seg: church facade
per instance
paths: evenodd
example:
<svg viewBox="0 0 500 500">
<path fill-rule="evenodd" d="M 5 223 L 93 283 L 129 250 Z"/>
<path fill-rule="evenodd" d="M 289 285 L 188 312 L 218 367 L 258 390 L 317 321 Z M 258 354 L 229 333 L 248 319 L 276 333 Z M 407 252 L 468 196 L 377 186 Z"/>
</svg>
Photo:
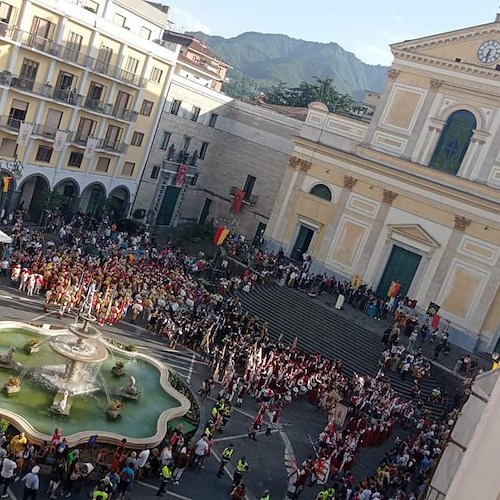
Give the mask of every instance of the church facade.
<svg viewBox="0 0 500 500">
<path fill-rule="evenodd" d="M 395 58 L 371 118 L 330 113 L 322 103 L 311 103 L 306 121 L 298 137 L 266 231 L 270 248 L 282 248 L 288 256 L 299 261 L 305 252 L 312 257 L 314 272 L 323 271 L 350 279 L 357 275 L 383 298 L 393 282 L 399 282 L 402 295 L 416 301 L 418 311 L 425 313 L 430 303 L 438 304 L 442 321 L 449 321 L 450 341 L 474 350 L 492 352 L 500 347 L 500 19 L 491 23 L 395 44 L 390 47 Z"/>
</svg>

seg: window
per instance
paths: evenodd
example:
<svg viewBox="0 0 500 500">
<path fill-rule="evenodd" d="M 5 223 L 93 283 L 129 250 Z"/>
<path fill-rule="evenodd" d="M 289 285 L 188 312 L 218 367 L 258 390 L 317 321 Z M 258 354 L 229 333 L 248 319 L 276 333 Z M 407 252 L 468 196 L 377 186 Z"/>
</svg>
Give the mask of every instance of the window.
<svg viewBox="0 0 500 500">
<path fill-rule="evenodd" d="M 244 193 L 244 198 L 247 199 L 251 196 L 256 180 L 256 177 L 249 175 L 248 174 L 243 188 Z"/>
<path fill-rule="evenodd" d="M 200 174 L 196 173 L 191 177 L 190 185 L 192 186 L 196 186 L 198 179 L 199 175 Z"/>
<path fill-rule="evenodd" d="M 181 150 L 185 152 L 187 152 L 189 148 L 191 141 L 191 137 L 185 136 L 184 136 Z"/>
<path fill-rule="evenodd" d="M 160 170 L 161 167 L 159 165 L 155 165 L 152 170 L 151 173 L 150 178 L 155 180 L 158 179 L 159 174 Z"/>
<path fill-rule="evenodd" d="M 117 13 L 115 15 L 114 14 L 113 23 L 119 26 L 124 27 L 126 22 L 126 18 L 124 16 Z"/>
<path fill-rule="evenodd" d="M 9 113 L 9 116 L 7 120 L 7 126 L 15 130 L 19 130 L 21 123 L 25 120 L 29 103 L 27 102 L 16 99 L 13 99 Z"/>
<path fill-rule="evenodd" d="M 80 168 L 81 165 L 83 160 L 83 153 L 79 152 L 71 152 L 70 155 L 68 162 L 68 166 L 78 168 Z"/>
<path fill-rule="evenodd" d="M 162 70 L 156 67 L 153 67 L 151 73 L 150 77 L 150 81 L 154 83 L 159 84 L 161 81 L 162 76 L 163 72 Z"/>
<path fill-rule="evenodd" d="M 456 174 L 460 168 L 461 164 L 469 146 L 472 136 L 477 125 L 476 117 L 470 112 L 466 110 L 459 110 L 451 114 L 444 127 L 437 145 L 428 166 L 452 174 Z"/>
<path fill-rule="evenodd" d="M 103 73 L 107 73 L 109 68 L 113 53 L 113 49 L 109 47 L 102 44 L 97 55 L 97 60 L 95 61 L 95 65 L 94 69 L 99 72 Z"/>
<path fill-rule="evenodd" d="M 105 92 L 105 88 L 102 84 L 92 81 L 91 81 L 89 89 L 88 94 L 85 100 L 85 107 L 92 109 L 98 109 L 103 104 L 102 101 L 104 97 Z"/>
<path fill-rule="evenodd" d="M 215 127 L 216 121 L 217 123 L 218 114 L 212 112 L 209 121 L 209 127 Z"/>
<path fill-rule="evenodd" d="M 9 4 L 4 2 L 0 2 L 0 22 L 7 24 L 9 24 L 14 8 L 10 5 Z"/>
<path fill-rule="evenodd" d="M 3 138 L 1 142 L 1 146 L 0 148 L 2 156 L 8 157 L 10 158 L 15 156 L 17 152 L 17 144 L 16 140 L 11 139 Z"/>
<path fill-rule="evenodd" d="M 205 159 L 206 154 L 208 149 L 209 143 L 207 142 L 202 142 L 201 149 L 200 147 L 199 157 L 201 160 Z"/>
<path fill-rule="evenodd" d="M 36 78 L 39 65 L 36 61 L 31 60 L 24 58 L 22 64 L 21 69 L 20 76 L 34 81 Z"/>
<path fill-rule="evenodd" d="M 331 201 L 332 199 L 331 191 L 330 190 L 326 185 L 322 184 L 317 184 L 311 188 L 309 192 L 311 194 L 327 201 Z"/>
<path fill-rule="evenodd" d="M 99 3 L 98 3 L 93 0 L 87 0 L 84 7 L 85 9 L 90 11 L 94 13 L 97 13 L 99 8 Z"/>
<path fill-rule="evenodd" d="M 39 146 L 36 156 L 36 160 L 35 161 L 43 162 L 44 163 L 48 163 L 50 162 L 53 150 L 51 147 L 45 146 Z"/>
<path fill-rule="evenodd" d="M 129 162 L 125 162 L 123 166 L 122 172 L 122 176 L 127 177 L 132 177 L 134 172 L 135 167 L 135 163 Z"/>
<path fill-rule="evenodd" d="M 177 116 L 180 109 L 182 101 L 178 100 L 173 100 L 172 103 L 170 111 L 170 113 Z"/>
<path fill-rule="evenodd" d="M 63 113 L 61 111 L 49 108 L 46 116 L 45 123 L 43 127 L 43 134 L 50 137 L 54 137 L 60 125 L 62 119 Z"/>
<path fill-rule="evenodd" d="M 151 30 L 145 27 L 141 27 L 140 30 L 139 35 L 143 38 L 148 40 L 151 38 L 151 34 L 152 34 Z"/>
<path fill-rule="evenodd" d="M 193 107 L 190 118 L 192 122 L 193 121 L 195 122 L 198 120 L 201 110 L 199 107 Z"/>
<path fill-rule="evenodd" d="M 66 44 L 64 52 L 64 58 L 69 59 L 73 61 L 77 61 L 79 57 L 82 48 L 83 36 L 78 34 L 74 32 L 70 32 Z"/>
<path fill-rule="evenodd" d="M 55 25 L 47 20 L 39 17 L 35 16 L 32 21 L 31 29 L 30 33 L 35 36 L 31 37 L 31 45 L 36 47 L 36 46 L 43 41 L 40 39 L 51 39 L 54 29 Z"/>
<path fill-rule="evenodd" d="M 140 147 L 142 144 L 144 137 L 144 133 L 134 131 L 131 142 L 131 145 L 134 146 Z"/>
<path fill-rule="evenodd" d="M 130 108 L 130 104 L 133 99 L 132 95 L 122 91 L 119 91 L 116 99 L 113 111 L 114 116 L 122 117 L 128 112 Z"/>
<path fill-rule="evenodd" d="M 123 128 L 112 125 L 109 125 L 105 137 L 103 146 L 113 149 L 116 149 L 121 139 Z"/>
<path fill-rule="evenodd" d="M 75 138 L 76 142 L 86 143 L 89 136 L 93 135 L 96 125 L 96 121 L 86 118 L 81 118 L 79 124 Z"/>
<path fill-rule="evenodd" d="M 110 158 L 104 157 L 99 157 L 96 166 L 95 170 L 96 172 L 107 173 L 109 168 L 110 162 Z"/>
<path fill-rule="evenodd" d="M 56 99 L 68 102 L 72 105 L 76 92 L 76 84 L 77 80 L 74 74 L 68 73 L 64 71 L 60 71 L 56 83 L 56 87 L 53 95 Z M 74 91 L 71 90 L 74 89 Z"/>
<path fill-rule="evenodd" d="M 146 116 L 150 116 L 152 112 L 154 102 L 147 100 L 143 100 L 140 112 L 140 114 Z"/>
<path fill-rule="evenodd" d="M 160 144 L 159 149 L 162 150 L 167 150 L 171 137 L 171 133 L 166 131 L 164 131 L 163 134 Z"/>
<path fill-rule="evenodd" d="M 139 64 L 139 60 L 131 56 L 128 56 L 125 68 L 125 72 L 126 71 L 130 73 L 137 73 L 138 68 Z"/>
</svg>

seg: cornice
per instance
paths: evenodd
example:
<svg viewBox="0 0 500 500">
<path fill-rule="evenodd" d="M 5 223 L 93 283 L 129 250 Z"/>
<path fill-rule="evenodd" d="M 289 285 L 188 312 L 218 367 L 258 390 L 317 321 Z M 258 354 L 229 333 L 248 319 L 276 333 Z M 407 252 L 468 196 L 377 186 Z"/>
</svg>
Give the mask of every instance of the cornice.
<svg viewBox="0 0 500 500">
<path fill-rule="evenodd" d="M 496 71 L 493 69 L 470 64 L 457 62 L 445 59 L 438 58 L 406 50 L 392 50 L 396 61 L 393 63 L 397 65 L 397 59 L 406 60 L 433 66 L 436 67 L 454 70 L 468 74 L 492 79 L 500 81 L 500 72 Z"/>
<path fill-rule="evenodd" d="M 424 49 L 450 43 L 467 41 L 487 36 L 500 34 L 500 27 L 498 23 L 494 22 L 474 27 L 469 27 L 449 32 L 396 43 L 390 45 L 391 50 L 396 49 L 410 50 L 415 49 Z"/>
<path fill-rule="evenodd" d="M 294 144 L 309 148 L 313 146 L 316 154 L 324 154 L 338 159 L 348 164 L 355 165 L 368 171 L 377 173 L 387 178 L 387 184 L 391 185 L 391 179 L 404 183 L 408 186 L 407 193 L 411 195 L 413 186 L 429 192 L 431 196 L 424 201 L 443 209 L 439 202 L 433 203 L 432 194 L 440 195 L 448 198 L 453 201 L 468 204 L 478 209 L 491 213 L 493 219 L 494 213 L 500 217 L 500 204 L 491 201 L 499 198 L 499 190 L 457 177 L 452 177 L 459 186 L 450 186 L 450 176 L 424 166 L 402 159 L 388 156 L 388 160 L 396 160 L 404 165 L 400 166 L 381 163 L 375 159 L 361 156 L 357 153 L 350 153 L 332 147 L 321 145 L 303 138 L 294 138 Z M 371 150 L 368 146 L 359 145 L 358 150 L 380 154 L 380 152 Z M 479 192 L 470 191 L 479 188 L 487 193 L 482 196 Z M 365 181 L 374 182 L 369 177 L 365 177 Z M 488 196 L 492 200 L 484 198 Z M 492 222 L 484 218 L 485 221 Z"/>
</svg>

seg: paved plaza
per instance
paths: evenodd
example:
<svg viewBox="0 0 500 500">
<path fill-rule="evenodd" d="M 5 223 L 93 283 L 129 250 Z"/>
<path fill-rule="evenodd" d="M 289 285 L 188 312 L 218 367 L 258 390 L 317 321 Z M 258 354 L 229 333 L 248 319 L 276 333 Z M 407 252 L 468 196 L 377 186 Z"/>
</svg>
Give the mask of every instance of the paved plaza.
<svg viewBox="0 0 500 500">
<path fill-rule="evenodd" d="M 168 486 L 167 499 L 229 499 L 233 467 L 230 463 L 222 479 L 216 477 L 221 451 L 230 442 L 234 443 L 236 460 L 244 454 L 252 470 L 244 478 L 248 500 L 258 498 L 266 488 L 270 491 L 272 499 L 285 498 L 288 487 L 288 476 L 295 465 L 314 453 L 312 443 L 324 427 L 327 419 L 303 398 L 286 407 L 282 412 L 280 429 L 267 436 L 261 433 L 255 442 L 247 438 L 247 431 L 257 412 L 258 404 L 247 396 L 241 409 L 236 407 L 223 434 L 216 434 L 213 454 L 205 463 L 205 469 L 198 471 L 186 471 L 179 484 Z M 381 349 L 380 338 L 387 325 L 383 322 L 375 322 L 360 312 L 347 308 L 343 311 L 335 311 L 328 301 L 312 299 L 296 291 L 273 286 L 261 287 L 242 297 L 244 306 L 270 324 L 270 337 L 276 339 L 281 334 L 284 342 L 290 342 L 297 336 L 299 348 L 344 359 L 346 373 L 374 374 L 378 369 L 377 361 Z M 125 343 L 134 343 L 140 352 L 150 354 L 165 362 L 182 376 L 194 391 L 199 388 L 203 379 L 211 374 L 208 365 L 200 361 L 196 353 L 186 349 L 173 350 L 167 347 L 165 341 L 145 332 L 142 324 L 134 325 L 124 321 L 113 327 L 106 325 L 100 328 L 104 336 Z M 28 297 L 12 287 L 9 280 L 5 279 L 0 283 L 0 306 L 2 320 L 16 320 L 39 324 L 48 323 L 61 326 L 70 324 L 75 319 L 69 316 L 59 320 L 55 309 L 45 314 L 42 298 L 37 296 Z M 357 480 L 372 474 L 397 435 L 402 436 L 406 433 L 399 429 L 382 446 L 365 449 L 357 455 L 353 471 Z M 155 496 L 159 481 L 153 478 L 149 483 L 141 482 L 135 484 L 129 495 L 131 500 Z M 208 419 L 212 401 L 200 402 L 201 426 Z M 424 390 L 429 391 L 437 384 L 440 374 L 434 368 L 433 375 L 425 381 Z M 93 484 L 87 484 L 71 498 L 86 499 Z M 408 383 L 401 382 L 398 376 L 390 378 L 402 393 L 408 392 Z M 319 487 L 303 491 L 301 498 L 315 498 Z M 13 483 L 12 490 L 16 498 L 22 498 L 21 483 Z M 41 487 L 41 498 L 46 497 Z"/>
</svg>

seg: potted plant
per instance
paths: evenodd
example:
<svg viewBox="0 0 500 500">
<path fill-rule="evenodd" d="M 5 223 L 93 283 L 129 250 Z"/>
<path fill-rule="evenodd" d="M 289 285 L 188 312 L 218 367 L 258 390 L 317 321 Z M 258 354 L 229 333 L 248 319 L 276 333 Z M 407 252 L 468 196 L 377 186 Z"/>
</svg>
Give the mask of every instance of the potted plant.
<svg viewBox="0 0 500 500">
<path fill-rule="evenodd" d="M 39 343 L 38 339 L 34 338 L 31 338 L 25 343 L 24 348 L 25 352 L 29 354 L 31 354 L 39 351 Z"/>
<path fill-rule="evenodd" d="M 108 416 L 114 419 L 118 418 L 121 414 L 121 412 L 123 405 L 121 401 L 119 400 L 111 400 L 111 401 L 108 407 L 107 412 Z"/>
<path fill-rule="evenodd" d="M 10 375 L 11 376 L 8 376 L 7 382 L 4 386 L 4 391 L 8 394 L 12 394 L 20 392 L 21 388 L 21 379 L 18 377 Z"/>
<path fill-rule="evenodd" d="M 125 365 L 124 362 L 120 361 L 117 361 L 111 370 L 114 375 L 117 376 L 121 376 L 125 375 L 125 368 L 124 370 Z"/>
</svg>

